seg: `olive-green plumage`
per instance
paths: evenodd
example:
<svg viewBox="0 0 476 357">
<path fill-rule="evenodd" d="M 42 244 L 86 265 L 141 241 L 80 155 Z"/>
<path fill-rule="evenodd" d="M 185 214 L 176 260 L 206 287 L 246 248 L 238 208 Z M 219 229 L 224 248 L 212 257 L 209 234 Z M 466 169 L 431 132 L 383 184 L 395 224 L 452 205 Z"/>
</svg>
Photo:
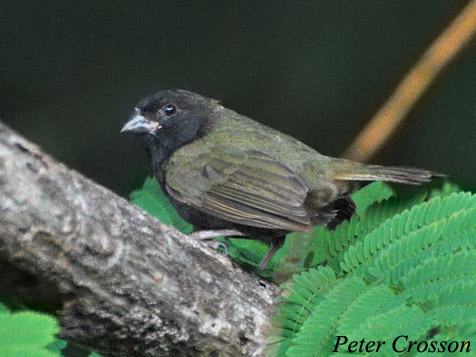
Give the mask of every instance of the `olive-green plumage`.
<svg viewBox="0 0 476 357">
<path fill-rule="evenodd" d="M 369 166 L 346 160 L 331 158 L 320 154 L 313 149 L 294 138 L 267 127 L 214 103 L 215 107 L 208 133 L 203 137 L 176 150 L 167 164 L 166 182 L 169 193 L 175 198 L 218 217 L 258 227 L 309 231 L 314 223 L 312 218 L 319 219 L 319 209 L 338 198 L 349 194 L 357 186 L 347 180 L 371 181 L 380 180 L 408 183 L 427 181 L 431 176 L 428 171 L 422 170 Z"/>
<path fill-rule="evenodd" d="M 124 130 L 145 132 L 152 158 L 155 174 L 163 189 L 185 219 L 201 229 L 214 229 L 233 228 L 259 239 L 278 245 L 282 244 L 284 233 L 292 231 L 311 231 L 314 225 L 324 225 L 347 218 L 352 214 L 355 208 L 348 195 L 358 187 L 358 182 L 379 180 L 411 184 L 417 184 L 431 180 L 431 171 L 409 168 L 385 167 L 374 165 L 366 165 L 346 160 L 331 158 L 320 154 L 313 149 L 294 138 L 267 127 L 222 106 L 218 102 L 187 91 L 164 91 L 142 101 L 137 108 L 138 116 L 148 122 L 146 129 L 127 128 L 134 119 L 125 126 Z M 338 219 L 341 210 L 344 216 Z"/>
</svg>

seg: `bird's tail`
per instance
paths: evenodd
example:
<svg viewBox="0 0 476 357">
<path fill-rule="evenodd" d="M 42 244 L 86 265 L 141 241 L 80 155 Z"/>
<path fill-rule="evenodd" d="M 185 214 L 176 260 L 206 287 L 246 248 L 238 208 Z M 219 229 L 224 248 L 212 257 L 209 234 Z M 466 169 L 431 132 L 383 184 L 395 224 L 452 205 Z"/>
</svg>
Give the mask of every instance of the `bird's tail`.
<svg viewBox="0 0 476 357">
<path fill-rule="evenodd" d="M 424 169 L 405 167 L 388 167 L 377 165 L 366 165 L 343 160 L 335 172 L 334 179 L 337 180 L 364 181 L 384 181 L 416 185 L 431 181 L 432 177 L 444 177 L 445 175 L 440 174 Z"/>
</svg>

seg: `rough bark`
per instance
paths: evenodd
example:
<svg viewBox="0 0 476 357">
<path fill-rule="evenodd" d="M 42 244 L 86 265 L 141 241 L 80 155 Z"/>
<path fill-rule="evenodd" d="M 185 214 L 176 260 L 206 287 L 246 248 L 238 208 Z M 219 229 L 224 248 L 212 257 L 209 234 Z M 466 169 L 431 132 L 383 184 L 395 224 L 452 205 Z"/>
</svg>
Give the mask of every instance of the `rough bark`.
<svg viewBox="0 0 476 357">
<path fill-rule="evenodd" d="M 119 355 L 260 355 L 263 350 L 265 335 L 273 309 L 274 287 L 254 275 L 244 272 L 226 257 L 205 247 L 152 217 L 138 207 L 57 162 L 0 122 L 0 260 L 9 268 L 0 271 L 1 293 L 16 297 L 32 296 L 58 299 L 61 307 L 58 313 L 60 320 L 62 337 L 103 353 Z M 32 286 L 19 288 L 12 277 L 19 280 L 22 273 L 36 281 Z"/>
</svg>

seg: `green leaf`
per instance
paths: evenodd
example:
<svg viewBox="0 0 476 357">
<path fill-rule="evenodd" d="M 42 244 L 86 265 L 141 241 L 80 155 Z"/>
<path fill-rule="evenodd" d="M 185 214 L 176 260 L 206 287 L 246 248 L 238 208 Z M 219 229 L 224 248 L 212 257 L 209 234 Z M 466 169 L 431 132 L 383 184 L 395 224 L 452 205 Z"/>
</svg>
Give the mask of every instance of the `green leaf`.
<svg viewBox="0 0 476 357">
<path fill-rule="evenodd" d="M 456 192 L 454 186 L 448 185 L 439 190 L 433 190 L 426 201 L 427 193 L 418 193 L 411 197 L 395 197 L 376 199 L 374 203 L 359 203 L 367 208 L 349 221 L 338 226 L 335 231 L 317 230 L 311 238 L 321 237 L 320 247 L 324 250 L 319 259 L 326 257 L 328 267 L 296 275 L 293 283 L 282 284 L 283 296 L 278 299 L 279 305 L 268 342 L 272 356 L 321 356 L 333 355 L 337 335 L 347 336 L 349 340 L 388 341 L 379 352 L 379 356 L 396 355 L 390 345 L 398 335 L 409 335 L 408 340 L 427 341 L 440 340 L 476 341 L 476 196 L 470 193 Z M 323 279 L 328 272 L 333 272 L 329 279 Z M 415 350 L 408 355 L 416 355 Z"/>
<path fill-rule="evenodd" d="M 476 281 L 476 249 L 468 251 L 462 251 L 452 255 L 448 255 L 433 257 L 428 259 L 410 271 L 408 275 L 403 278 L 404 290 L 404 294 L 416 302 L 425 302 L 431 300 L 435 301 L 440 295 L 443 290 L 451 288 L 462 282 L 472 282 Z"/>
<path fill-rule="evenodd" d="M 62 354 L 61 350 L 65 348 L 66 346 L 66 341 L 58 338 L 55 338 L 55 340 L 47 345 L 46 344 L 46 349 L 54 353 L 58 356 L 62 356 Z"/>
<path fill-rule="evenodd" d="M 368 271 L 370 265 L 368 262 L 374 260 L 377 255 L 401 238 L 424 227 L 433 223 L 444 223 L 450 216 L 458 214 L 472 207 L 476 207 L 476 197 L 468 193 L 456 193 L 442 199 L 438 197 L 427 202 L 422 203 L 402 212 L 387 220 L 377 228 L 367 234 L 360 240 L 349 246 L 348 250 L 343 256 L 341 263 L 342 269 L 347 272 L 354 272 L 367 277 L 371 276 Z"/>
<path fill-rule="evenodd" d="M 40 347 L 18 346 L 0 346 L 0 356 L 5 357 L 17 357 L 21 356 L 30 357 L 56 357 L 59 355 L 49 350 Z"/>
<path fill-rule="evenodd" d="M 56 319 L 48 315 L 26 311 L 24 312 L 18 312 L 11 314 L 4 313 L 0 314 L 0 356 L 57 356 L 57 354 L 47 349 L 46 346 L 56 340 L 55 335 L 60 331 Z"/>
<path fill-rule="evenodd" d="M 437 197 L 445 197 L 457 192 L 459 192 L 462 190 L 456 184 L 446 181 L 441 187 L 432 189 L 429 194 L 429 199 L 431 199 Z"/>
<path fill-rule="evenodd" d="M 322 300 L 312 311 L 312 315 L 303 323 L 301 328 L 286 353 L 286 356 L 291 357 L 330 355 L 335 345 L 336 333 L 336 329 L 343 315 L 354 301 L 367 289 L 367 285 L 360 279 L 355 278 L 342 280 L 333 285 L 325 295 Z"/>
<path fill-rule="evenodd" d="M 316 306 L 321 303 L 326 292 L 338 282 L 334 272 L 330 267 L 320 267 L 317 269 L 313 269 L 294 276 L 292 282 L 288 282 L 280 287 L 282 291 L 281 297 L 277 299 L 279 303 L 276 314 L 272 319 L 273 327 L 269 332 L 269 337 L 266 342 L 269 344 L 267 355 L 274 356 L 280 356 L 284 354 L 304 322 L 309 317 Z"/>
<path fill-rule="evenodd" d="M 362 323 L 380 312 L 385 304 L 395 296 L 395 294 L 387 285 L 377 285 L 375 286 L 371 286 L 351 303 L 348 309 L 342 316 L 338 325 L 336 335 L 348 336 L 354 332 Z"/>
<path fill-rule="evenodd" d="M 377 181 L 370 184 L 352 194 L 352 198 L 356 204 L 357 208 L 357 214 L 360 215 L 367 209 L 367 207 L 377 202 L 380 202 L 394 195 L 393 191 L 390 186 L 386 183 L 381 181 Z"/>
<path fill-rule="evenodd" d="M 432 326 L 432 319 L 424 313 L 420 307 L 414 305 L 412 306 L 400 306 L 390 311 L 371 316 L 363 321 L 360 326 L 347 336 L 351 340 L 360 340 L 365 337 L 372 341 L 386 341 L 378 355 L 398 355 L 392 348 L 392 343 L 395 338 L 401 335 L 408 335 L 408 340 L 421 340 Z M 404 349 L 407 344 L 399 340 L 402 344 L 397 343 L 396 347 L 400 350 Z"/>
<path fill-rule="evenodd" d="M 348 250 L 349 246 L 354 244 L 369 232 L 381 225 L 385 221 L 406 210 L 417 204 L 421 203 L 426 198 L 426 191 L 413 197 L 398 198 L 393 196 L 380 202 L 376 202 L 369 206 L 361 216 L 355 215 L 349 221 L 345 221 L 338 226 L 335 230 L 328 233 L 328 249 L 329 265 L 333 267 L 338 273 L 342 272 L 341 261 L 344 261 L 344 255 Z"/>
</svg>

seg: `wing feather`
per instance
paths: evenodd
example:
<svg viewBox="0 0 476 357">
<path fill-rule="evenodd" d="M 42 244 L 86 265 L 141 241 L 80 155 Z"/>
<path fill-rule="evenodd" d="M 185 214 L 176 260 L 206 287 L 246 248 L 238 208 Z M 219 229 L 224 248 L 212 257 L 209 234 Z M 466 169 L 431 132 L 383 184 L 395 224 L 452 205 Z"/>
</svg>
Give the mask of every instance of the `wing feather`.
<svg viewBox="0 0 476 357">
<path fill-rule="evenodd" d="M 294 231 L 308 231 L 312 229 L 309 216 L 303 206 L 308 192 L 307 186 L 299 176 L 280 162 L 261 152 L 252 150 L 238 154 L 229 152 L 225 149 L 209 153 L 207 157 L 195 157 L 193 162 L 189 162 L 195 173 L 199 172 L 203 175 L 189 174 L 183 174 L 187 170 L 182 166 L 188 164 L 182 160 L 174 160 L 168 168 L 166 179 L 168 192 L 176 199 L 214 216 L 235 223 L 264 228 L 289 230 Z"/>
</svg>

